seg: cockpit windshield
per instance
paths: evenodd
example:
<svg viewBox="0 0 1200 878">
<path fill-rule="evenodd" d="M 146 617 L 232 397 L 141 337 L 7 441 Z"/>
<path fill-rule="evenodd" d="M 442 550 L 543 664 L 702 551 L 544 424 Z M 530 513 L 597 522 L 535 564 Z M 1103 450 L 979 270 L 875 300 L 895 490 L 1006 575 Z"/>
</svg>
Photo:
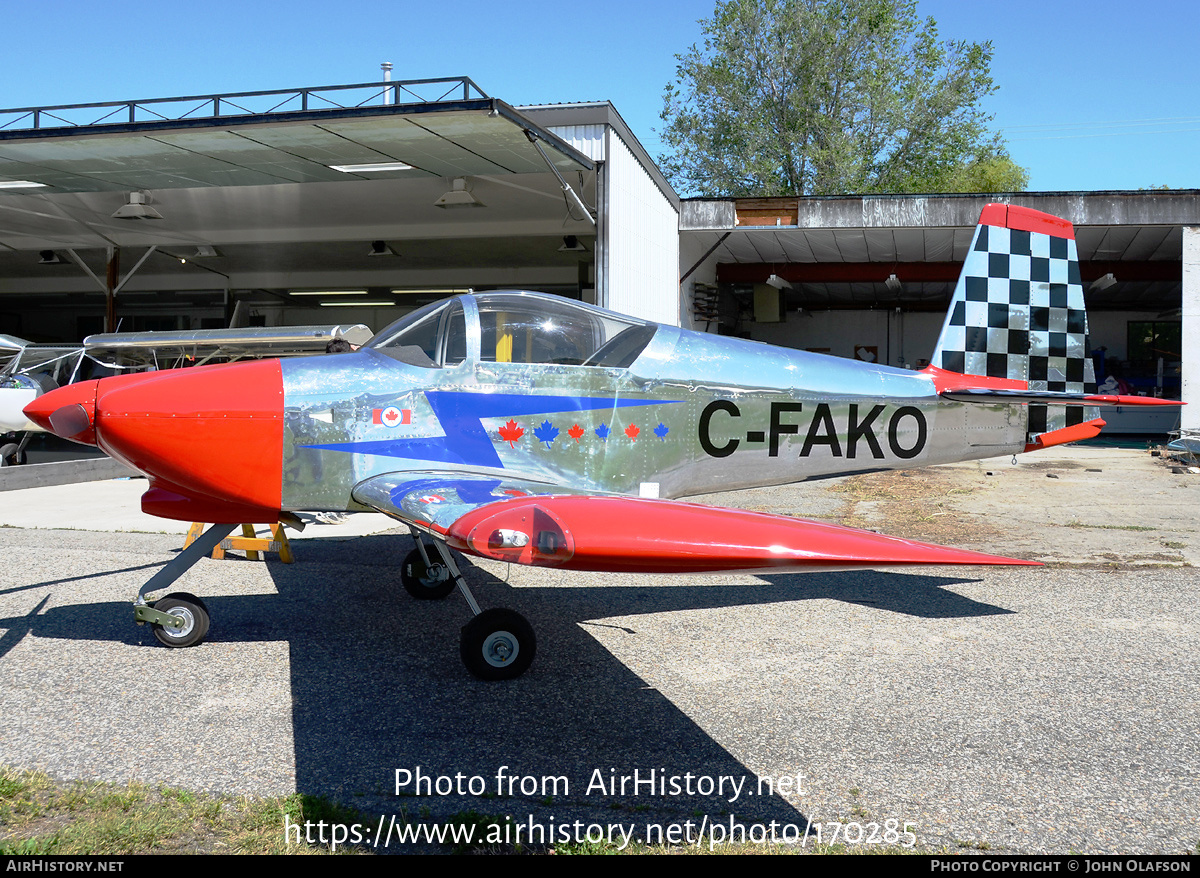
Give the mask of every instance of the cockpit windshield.
<svg viewBox="0 0 1200 878">
<path fill-rule="evenodd" d="M 428 368 L 456 365 L 466 358 L 466 333 L 463 306 L 457 299 L 432 303 L 396 321 L 365 345 L 407 364 Z"/>
<path fill-rule="evenodd" d="M 482 294 L 475 297 L 479 315 L 480 355 L 481 362 L 628 367 L 644 349 L 657 330 L 657 325 L 594 308 L 556 296 L 506 292 Z M 457 365 L 467 357 L 467 323 L 461 302 L 457 300 L 432 304 L 399 320 L 368 343 L 368 347 L 409 364 L 430 368 Z"/>
</svg>

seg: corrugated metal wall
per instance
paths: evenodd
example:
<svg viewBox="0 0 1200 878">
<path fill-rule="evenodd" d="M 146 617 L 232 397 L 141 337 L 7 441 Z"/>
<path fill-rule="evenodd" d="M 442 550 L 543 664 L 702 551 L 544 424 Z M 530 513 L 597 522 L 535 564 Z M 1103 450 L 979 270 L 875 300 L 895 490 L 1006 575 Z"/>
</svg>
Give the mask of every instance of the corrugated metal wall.
<svg viewBox="0 0 1200 878">
<path fill-rule="evenodd" d="M 680 323 L 679 292 L 679 236 L 677 211 L 614 131 L 607 131 L 608 151 L 605 192 L 608 223 L 608 272 L 608 308 L 673 326 Z"/>
<path fill-rule="evenodd" d="M 558 126 L 547 129 L 591 159 L 599 161 L 605 159 L 604 133 L 606 126 L 602 124 Z"/>
<path fill-rule="evenodd" d="M 1182 260 L 1183 266 L 1182 289 L 1182 399 L 1186 404 L 1181 413 L 1181 427 L 1190 430 L 1200 430 L 1200 227 L 1185 226 L 1182 231 Z"/>
<path fill-rule="evenodd" d="M 680 325 L 679 281 L 679 218 L 676 210 L 616 132 L 607 125 L 554 126 L 550 130 L 592 159 L 605 162 L 600 171 L 601 215 L 598 225 L 597 268 L 599 304 L 612 310 L 670 325 Z"/>
</svg>

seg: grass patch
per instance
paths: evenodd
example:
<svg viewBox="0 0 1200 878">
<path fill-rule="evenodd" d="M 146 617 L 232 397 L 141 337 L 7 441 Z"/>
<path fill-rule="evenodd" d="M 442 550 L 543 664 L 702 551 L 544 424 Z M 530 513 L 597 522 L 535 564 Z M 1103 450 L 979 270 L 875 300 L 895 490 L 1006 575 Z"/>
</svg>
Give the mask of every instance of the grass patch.
<svg viewBox="0 0 1200 878">
<path fill-rule="evenodd" d="M 291 855 L 373 853 L 369 848 L 298 843 L 287 844 L 283 831 L 285 817 L 295 824 L 357 824 L 374 827 L 377 822 L 351 808 L 317 797 L 300 794 L 269 798 L 221 796 L 168 787 L 131 783 L 124 785 L 82 781 L 60 783 L 39 772 L 0 767 L 0 855 L 81 855 L 120 856 L 138 854 L 287 854 Z M 739 838 L 730 843 L 670 844 L 649 845 L 633 840 L 622 850 L 619 843 L 607 841 L 541 844 L 507 843 L 501 839 L 517 838 L 512 817 L 465 811 L 448 818 L 443 825 L 458 829 L 459 840 L 470 829 L 472 842 L 454 843 L 449 832 L 439 850 L 449 853 L 514 853 L 568 855 L 627 854 L 675 855 L 698 854 L 891 854 L 912 852 L 898 845 L 872 844 L 817 844 L 814 832 L 803 845 L 765 844 Z"/>
<path fill-rule="evenodd" d="M 142 784 L 117 785 L 93 782 L 56 783 L 42 773 L 0 767 L 0 855 L 36 854 L 65 855 L 124 855 L 142 853 L 308 854 L 332 852 L 327 847 L 286 843 L 282 833 L 285 814 L 294 822 L 312 821 L 353 822 L 360 819 L 358 813 L 320 798 L 300 794 L 264 799 L 211 795 L 161 786 L 157 788 Z M 351 848 L 339 847 L 338 852 L 350 852 Z"/>
<path fill-rule="evenodd" d="M 842 495 L 844 505 L 837 522 L 846 526 L 878 530 L 892 536 L 956 545 L 964 545 L 1000 536 L 999 532 L 988 525 L 983 516 L 959 513 L 956 502 L 989 490 L 989 485 L 955 485 L 950 475 L 933 468 L 918 471 L 886 471 L 849 477 L 829 487 L 829 492 Z"/>
<path fill-rule="evenodd" d="M 976 841 L 960 840 L 956 843 L 959 848 L 983 851 L 988 851 L 993 849 L 992 845 L 986 841 Z"/>
</svg>

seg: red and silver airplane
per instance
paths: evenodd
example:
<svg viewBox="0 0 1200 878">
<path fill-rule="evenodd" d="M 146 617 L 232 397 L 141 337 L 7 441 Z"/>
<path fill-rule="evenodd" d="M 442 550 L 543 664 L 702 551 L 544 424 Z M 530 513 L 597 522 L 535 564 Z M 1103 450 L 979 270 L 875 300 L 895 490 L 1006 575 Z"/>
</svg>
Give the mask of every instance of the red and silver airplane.
<svg viewBox="0 0 1200 878">
<path fill-rule="evenodd" d="M 989 205 L 982 214 L 929 368 L 915 372 L 652 324 L 553 296 L 513 291 L 466 295 L 431 304 L 387 328 L 357 353 L 237 364 L 93 380 L 46 393 L 25 409 L 30 418 L 60 436 L 95 445 L 149 477 L 142 509 L 166 518 L 217 523 L 141 588 L 134 612 L 168 646 L 190 646 L 204 639 L 210 620 L 202 600 L 182 592 L 148 603 L 145 596 L 167 587 L 241 522 L 288 521 L 297 510 L 378 510 L 408 525 L 417 545 L 402 565 L 401 582 L 417 598 L 443 598 L 457 585 L 475 614 L 462 631 L 461 654 L 469 671 L 487 680 L 517 677 L 531 664 L 537 644 L 529 622 L 510 609 L 479 610 L 449 549 L 492 559 L 571 570 L 670 573 L 1030 563 L 793 518 L 674 501 L 688 495 L 882 469 L 908 468 L 1029 451 L 1097 435 L 1103 423 L 1095 406 L 1157 404 L 1155 399 L 1096 394 L 1073 226 L 1063 220 L 1020 207 Z"/>
</svg>

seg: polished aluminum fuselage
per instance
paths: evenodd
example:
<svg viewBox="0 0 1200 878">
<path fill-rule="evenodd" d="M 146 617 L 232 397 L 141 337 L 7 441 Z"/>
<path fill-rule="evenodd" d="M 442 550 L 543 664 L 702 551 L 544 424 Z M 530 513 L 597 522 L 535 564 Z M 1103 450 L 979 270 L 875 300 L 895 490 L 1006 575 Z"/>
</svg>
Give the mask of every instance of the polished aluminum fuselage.
<svg viewBox="0 0 1200 878">
<path fill-rule="evenodd" d="M 415 367 L 374 351 L 283 361 L 284 415 L 282 503 L 284 509 L 358 509 L 350 494 L 357 483 L 383 473 L 441 471 L 494 473 L 594 492 L 672 498 L 714 491 L 783 484 L 816 477 L 893 468 L 909 468 L 1018 452 L 1026 446 L 1026 414 L 1023 405 L 959 403 L 940 398 L 929 375 L 660 325 L 653 339 L 628 369 L 580 365 L 480 362 L 474 339 L 462 364 L 441 368 Z"/>
</svg>

